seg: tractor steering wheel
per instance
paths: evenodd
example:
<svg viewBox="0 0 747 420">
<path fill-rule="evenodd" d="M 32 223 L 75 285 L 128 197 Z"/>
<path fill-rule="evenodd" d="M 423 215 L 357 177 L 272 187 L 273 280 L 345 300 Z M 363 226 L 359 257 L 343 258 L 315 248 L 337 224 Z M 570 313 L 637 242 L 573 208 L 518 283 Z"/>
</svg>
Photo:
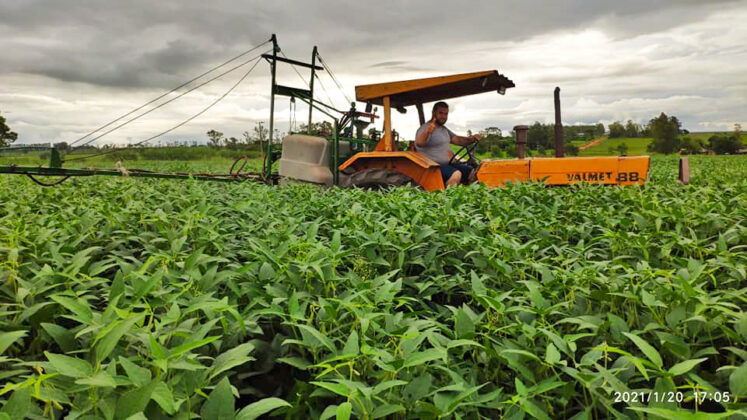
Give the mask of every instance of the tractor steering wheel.
<svg viewBox="0 0 747 420">
<path fill-rule="evenodd" d="M 474 153 L 474 149 L 475 150 L 479 142 L 475 142 L 465 146 L 461 146 L 452 156 L 448 164 L 451 165 L 456 161 L 454 160 L 460 160 L 467 164 L 476 168 L 479 162 Z M 468 158 L 466 160 L 463 158 Z"/>
</svg>

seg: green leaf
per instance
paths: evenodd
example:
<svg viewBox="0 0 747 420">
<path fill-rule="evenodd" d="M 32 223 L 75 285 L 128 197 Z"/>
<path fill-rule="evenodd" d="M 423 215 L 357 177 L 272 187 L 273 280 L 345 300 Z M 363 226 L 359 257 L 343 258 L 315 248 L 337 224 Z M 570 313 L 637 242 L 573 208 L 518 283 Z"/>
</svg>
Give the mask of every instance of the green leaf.
<svg viewBox="0 0 747 420">
<path fill-rule="evenodd" d="M 168 355 L 167 351 L 157 342 L 156 338 L 150 335 L 150 346 L 152 355 L 154 359 L 167 359 Z"/>
<path fill-rule="evenodd" d="M 2 408 L 0 412 L 8 415 L 10 419 L 23 419 L 30 411 L 32 402 L 30 394 L 31 388 L 29 387 L 20 389 L 16 389 Z"/>
<path fill-rule="evenodd" d="M 323 345 L 332 352 L 335 352 L 336 350 L 334 343 L 326 336 L 320 332 L 312 326 L 304 324 L 297 324 L 296 327 L 306 332 L 312 336 L 316 340 Z"/>
<path fill-rule="evenodd" d="M 276 362 L 281 362 L 302 370 L 305 370 L 314 365 L 304 359 L 297 357 L 286 357 L 284 358 L 280 358 L 276 359 Z"/>
<path fill-rule="evenodd" d="M 232 368 L 240 365 L 249 361 L 256 360 L 247 354 L 251 353 L 254 349 L 254 345 L 250 343 L 244 343 L 221 354 L 217 357 L 213 363 L 210 378 L 213 378 L 223 372 Z"/>
<path fill-rule="evenodd" d="M 185 343 L 170 350 L 169 353 L 169 358 L 174 359 L 179 357 L 183 354 L 191 350 L 198 348 L 215 341 L 221 337 L 219 336 L 213 336 L 200 340 Z"/>
<path fill-rule="evenodd" d="M 455 316 L 454 326 L 456 333 L 457 338 L 470 338 L 474 336 L 475 328 L 475 324 L 469 315 L 465 310 L 460 308 L 457 312 Z"/>
<path fill-rule="evenodd" d="M 347 387 L 341 384 L 337 383 L 325 382 L 316 381 L 312 381 L 308 383 L 310 383 L 342 396 L 347 397 L 349 396 L 349 391 Z"/>
<path fill-rule="evenodd" d="M 116 419 L 125 419 L 137 413 L 144 411 L 151 397 L 153 391 L 159 382 L 153 381 L 147 385 L 130 391 L 124 394 L 117 400 L 116 407 Z"/>
<path fill-rule="evenodd" d="M 138 301 L 150 292 L 153 288 L 161 279 L 163 275 L 163 270 L 158 270 L 155 274 L 151 275 L 149 279 L 143 283 L 142 283 L 140 287 L 135 291 L 133 301 Z"/>
<path fill-rule="evenodd" d="M 0 333 L 0 355 L 2 355 L 8 347 L 10 347 L 14 342 L 23 337 L 28 333 L 24 330 L 15 331 Z"/>
<path fill-rule="evenodd" d="M 668 370 L 669 374 L 674 376 L 678 376 L 688 372 L 696 366 L 706 360 L 708 358 L 701 358 L 697 359 L 689 360 L 678 363 L 673 366 Z"/>
<path fill-rule="evenodd" d="M 336 405 L 329 405 L 331 406 L 327 406 L 320 416 L 318 420 L 326 420 L 330 419 L 336 415 L 336 410 L 338 406 Z"/>
<path fill-rule="evenodd" d="M 249 405 L 243 408 L 236 417 L 236 420 L 253 420 L 278 408 L 285 407 L 291 407 L 292 405 L 282 399 L 273 397 L 269 398 L 265 398 Z"/>
<path fill-rule="evenodd" d="M 631 333 L 624 332 L 623 334 L 631 340 L 657 368 L 661 369 L 663 364 L 661 357 L 654 347 L 638 336 Z"/>
<path fill-rule="evenodd" d="M 162 382 L 159 382 L 154 389 L 151 395 L 151 397 L 167 414 L 172 415 L 176 412 L 177 409 L 175 403 L 172 392 L 166 384 Z"/>
<path fill-rule="evenodd" d="M 407 411 L 402 405 L 396 404 L 385 404 L 383 405 L 378 405 L 375 409 L 372 415 L 374 419 L 383 418 L 395 413 Z"/>
<path fill-rule="evenodd" d="M 260 268 L 259 273 L 259 279 L 262 281 L 267 281 L 273 279 L 275 276 L 275 272 L 272 266 L 267 262 L 263 262 Z"/>
<path fill-rule="evenodd" d="M 92 312 L 89 306 L 85 302 L 80 299 L 73 299 L 68 297 L 57 295 L 52 295 L 50 298 L 64 307 L 77 316 L 74 318 L 83 324 L 88 325 L 92 324 Z"/>
<path fill-rule="evenodd" d="M 545 356 L 545 361 L 549 364 L 555 364 L 559 362 L 561 358 L 561 356 L 559 352 L 555 346 L 552 343 L 548 343 Z"/>
<path fill-rule="evenodd" d="M 87 385 L 95 387 L 116 387 L 117 384 L 113 377 L 104 371 L 100 371 L 95 374 L 89 377 L 79 379 L 75 381 L 76 384 Z"/>
<path fill-rule="evenodd" d="M 732 393 L 736 396 L 742 397 L 747 396 L 747 362 L 745 362 L 731 374 L 729 378 L 729 386 Z"/>
<path fill-rule="evenodd" d="M 40 323 L 41 327 L 51 336 L 64 352 L 68 352 L 72 351 L 76 349 L 76 343 L 74 334 L 70 331 L 60 326 L 55 324 L 45 323 Z"/>
<path fill-rule="evenodd" d="M 480 277 L 473 271 L 470 272 L 472 291 L 475 296 L 483 296 L 488 295 L 487 289 L 484 284 Z"/>
<path fill-rule="evenodd" d="M 521 398 L 519 402 L 521 409 L 528 413 L 533 417 L 540 420 L 551 420 L 549 416 L 546 413 L 546 411 L 531 400 L 526 398 Z"/>
<path fill-rule="evenodd" d="M 205 419 L 226 420 L 232 420 L 235 416 L 235 402 L 230 383 L 228 379 L 224 377 L 213 390 L 210 394 L 208 399 L 203 405 L 200 411 L 201 417 Z"/>
<path fill-rule="evenodd" d="M 109 298 L 109 302 L 113 301 L 116 297 L 124 294 L 124 284 L 123 277 L 119 271 L 112 282 L 112 285 L 110 289 Z"/>
<path fill-rule="evenodd" d="M 421 352 L 417 352 L 410 355 L 406 358 L 403 367 L 413 367 L 418 366 L 433 360 L 442 359 L 446 357 L 446 349 L 439 349 L 433 348 Z"/>
<path fill-rule="evenodd" d="M 401 380 L 388 380 L 390 381 L 385 381 L 378 384 L 373 388 L 372 393 L 373 395 L 377 395 L 384 391 L 385 391 L 396 386 L 407 385 L 409 382 Z"/>
<path fill-rule="evenodd" d="M 480 348 L 483 348 L 483 345 L 473 340 L 463 339 L 458 339 L 456 340 L 450 340 L 447 344 L 447 349 L 450 350 L 454 348 L 465 346 L 472 346 Z"/>
<path fill-rule="evenodd" d="M 337 407 L 336 412 L 336 420 L 349 420 L 352 412 L 352 404 L 349 402 L 344 402 Z"/>
<path fill-rule="evenodd" d="M 91 365 L 88 361 L 63 355 L 55 354 L 47 352 L 43 352 L 54 369 L 63 375 L 75 378 L 83 378 L 89 376 L 93 373 L 93 369 Z"/>
<path fill-rule="evenodd" d="M 729 411 L 721 413 L 699 412 L 692 412 L 683 410 L 659 408 L 637 407 L 627 407 L 629 409 L 654 415 L 664 419 L 679 420 L 716 420 L 732 416 L 735 412 Z"/>
<path fill-rule="evenodd" d="M 95 349 L 96 361 L 99 363 L 103 362 L 111 353 L 116 348 L 117 344 L 124 334 L 128 332 L 132 327 L 136 323 L 145 315 L 138 315 L 118 322 L 117 325 L 104 334 L 102 338 L 97 338 L 98 341 Z"/>
<path fill-rule="evenodd" d="M 350 335 L 343 349 L 342 354 L 347 355 L 358 355 L 360 351 L 359 350 L 359 346 L 358 342 L 359 338 L 357 331 L 354 330 Z"/>
<path fill-rule="evenodd" d="M 120 356 L 118 360 L 124 369 L 129 379 L 133 381 L 137 386 L 143 386 L 150 382 L 151 378 L 151 372 L 147 369 L 139 366 L 125 358 Z"/>
</svg>

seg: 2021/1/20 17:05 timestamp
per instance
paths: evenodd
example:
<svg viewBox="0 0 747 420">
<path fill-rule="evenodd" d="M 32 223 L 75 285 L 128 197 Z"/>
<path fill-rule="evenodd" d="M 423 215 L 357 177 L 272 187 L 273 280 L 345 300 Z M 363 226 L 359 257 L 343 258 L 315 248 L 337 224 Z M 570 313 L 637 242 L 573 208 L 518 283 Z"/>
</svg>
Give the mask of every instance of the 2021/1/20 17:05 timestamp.
<svg viewBox="0 0 747 420">
<path fill-rule="evenodd" d="M 632 391 L 630 392 L 614 392 L 614 402 L 632 403 L 641 402 L 639 403 L 658 402 L 673 402 L 682 403 L 686 398 L 685 393 L 681 392 L 641 392 Z M 696 391 L 692 395 L 697 403 L 701 403 L 707 400 L 711 400 L 718 403 L 727 403 L 731 401 L 731 396 L 729 392 L 714 392 Z"/>
</svg>

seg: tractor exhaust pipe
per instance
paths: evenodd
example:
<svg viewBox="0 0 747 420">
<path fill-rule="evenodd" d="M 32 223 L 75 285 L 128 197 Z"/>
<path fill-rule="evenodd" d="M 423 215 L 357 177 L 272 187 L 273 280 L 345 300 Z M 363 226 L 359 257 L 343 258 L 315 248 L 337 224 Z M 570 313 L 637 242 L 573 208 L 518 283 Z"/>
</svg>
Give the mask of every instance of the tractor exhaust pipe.
<svg viewBox="0 0 747 420">
<path fill-rule="evenodd" d="M 516 137 L 517 155 L 518 159 L 525 159 L 525 147 L 526 149 L 528 126 L 526 125 L 519 125 L 514 127 Z"/>
<path fill-rule="evenodd" d="M 560 88 L 556 87 L 554 91 L 554 98 L 555 120 L 554 132 L 555 142 L 555 157 L 564 157 L 564 146 L 563 129 L 561 117 L 560 104 Z"/>
</svg>

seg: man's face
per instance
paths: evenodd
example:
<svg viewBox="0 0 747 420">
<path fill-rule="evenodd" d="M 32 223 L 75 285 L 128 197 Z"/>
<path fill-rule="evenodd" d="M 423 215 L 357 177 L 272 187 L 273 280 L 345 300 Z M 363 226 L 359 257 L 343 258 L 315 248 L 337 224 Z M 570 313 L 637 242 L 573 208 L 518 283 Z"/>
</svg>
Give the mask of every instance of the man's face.
<svg viewBox="0 0 747 420">
<path fill-rule="evenodd" d="M 433 113 L 433 118 L 435 118 L 438 125 L 444 125 L 446 122 L 448 118 L 448 108 L 444 107 L 438 107 Z"/>
</svg>

